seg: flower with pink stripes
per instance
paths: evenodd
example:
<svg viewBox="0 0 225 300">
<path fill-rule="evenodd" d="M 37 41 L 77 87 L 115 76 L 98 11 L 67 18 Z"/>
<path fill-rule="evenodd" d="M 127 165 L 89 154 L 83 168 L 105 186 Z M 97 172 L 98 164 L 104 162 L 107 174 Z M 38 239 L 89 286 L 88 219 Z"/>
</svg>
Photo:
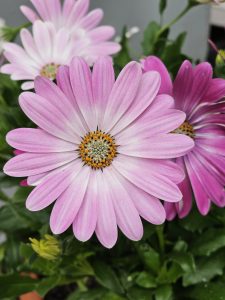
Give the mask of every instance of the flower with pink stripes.
<svg viewBox="0 0 225 300">
<path fill-rule="evenodd" d="M 142 73 L 141 65 L 136 62 L 129 63 L 115 80 L 111 57 L 102 57 L 94 65 L 92 73 L 85 60 L 74 57 L 69 67 L 60 67 L 57 76 L 57 84 L 45 78 L 38 77 L 35 81 L 35 93 L 25 92 L 20 96 L 19 103 L 25 113 L 39 128 L 19 128 L 8 133 L 7 141 L 13 148 L 26 152 L 13 158 L 4 166 L 4 172 L 10 176 L 27 177 L 28 184 L 36 186 L 26 201 L 26 207 L 32 211 L 39 211 L 54 203 L 50 219 L 51 230 L 56 234 L 62 233 L 72 225 L 75 236 L 81 241 L 87 241 L 95 233 L 102 244 L 110 249 L 116 242 L 118 233 L 117 225 L 128 238 L 135 241 L 141 239 L 143 232 L 141 217 L 154 224 L 160 224 L 165 221 L 166 213 L 160 199 L 167 202 L 178 202 L 183 197 L 177 185 L 185 177 L 182 169 L 169 159 L 182 156 L 194 146 L 193 140 L 185 135 L 171 133 L 183 123 L 186 117 L 184 113 L 173 108 L 173 99 L 167 95 L 157 96 L 161 81 L 158 72 Z"/>
<path fill-rule="evenodd" d="M 60 0 L 30 0 L 36 10 L 34 10 L 26 6 L 21 6 L 21 10 L 26 17 L 33 23 L 37 20 L 42 20 L 45 22 L 51 22 L 57 31 L 64 27 L 72 37 L 75 44 L 76 44 L 74 56 L 82 56 L 91 66 L 99 56 L 114 54 L 120 50 L 120 47 L 117 43 L 108 41 L 115 35 L 115 29 L 111 26 L 98 26 L 102 20 L 104 14 L 102 9 L 95 9 L 89 12 L 90 0 L 65 0 L 62 5 Z"/>
<path fill-rule="evenodd" d="M 175 98 L 175 108 L 186 112 L 186 119 L 184 123 L 173 132 L 178 133 L 185 134 L 193 139 L 195 146 L 191 151 L 183 157 L 175 159 L 178 165 L 182 167 L 186 175 L 185 180 L 178 185 L 183 194 L 183 198 L 181 202 L 174 204 L 166 203 L 167 219 L 172 220 L 178 214 L 180 218 L 184 217 L 190 212 L 192 204 L 192 192 L 194 193 L 195 199 L 199 210 L 202 215 L 206 215 L 210 208 L 211 202 L 220 207 L 225 206 L 225 193 L 224 193 L 225 179 L 225 101 L 220 101 L 225 95 L 225 79 L 212 79 L 212 67 L 206 62 L 200 64 L 193 68 L 189 61 L 185 61 L 181 67 L 173 84 L 169 74 L 163 63 L 157 57 L 151 56 L 143 60 L 143 67 L 145 71 L 153 70 L 157 71 L 161 74 L 162 82 L 159 93 L 167 93 Z"/>
<path fill-rule="evenodd" d="M 33 82 L 36 76 L 44 76 L 54 81 L 57 71 L 60 65 L 68 65 L 74 56 L 82 57 L 92 66 L 98 57 L 117 53 L 121 49 L 118 43 L 108 41 L 113 37 L 115 32 L 114 28 L 110 26 L 97 26 L 101 20 L 103 15 L 102 10 L 97 9 L 87 14 L 89 5 L 89 1 L 85 0 L 73 0 L 65 1 L 64 5 L 62 8 L 59 0 L 33 0 L 32 2 L 38 12 L 39 16 L 26 7 L 22 7 L 23 12 L 33 21 L 33 35 L 26 29 L 22 29 L 20 35 L 22 43 L 22 47 L 14 43 L 4 43 L 4 54 L 9 62 L 1 68 L 1 72 L 10 75 L 12 80 L 21 80 L 25 81 L 22 85 L 23 90 L 31 89 L 35 86 Z"/>
</svg>

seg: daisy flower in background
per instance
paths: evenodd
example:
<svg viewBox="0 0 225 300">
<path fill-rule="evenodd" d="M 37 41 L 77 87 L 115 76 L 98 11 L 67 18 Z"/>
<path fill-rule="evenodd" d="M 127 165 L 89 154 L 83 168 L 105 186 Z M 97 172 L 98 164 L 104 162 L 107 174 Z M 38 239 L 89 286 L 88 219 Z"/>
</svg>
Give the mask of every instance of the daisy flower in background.
<svg viewBox="0 0 225 300">
<path fill-rule="evenodd" d="M 40 18 L 33 18 L 33 35 L 26 29 L 22 29 L 20 35 L 22 43 L 22 47 L 14 43 L 4 43 L 4 55 L 9 63 L 1 67 L 1 72 L 10 75 L 12 80 L 21 80 L 25 81 L 22 85 L 23 90 L 33 89 L 34 85 L 33 80 L 39 75 L 54 80 L 56 77 L 57 70 L 60 65 L 68 65 L 74 56 L 83 57 L 91 66 L 98 57 L 117 53 L 120 49 L 120 44 L 107 41 L 114 35 L 115 31 L 113 27 L 109 26 L 104 26 L 96 27 L 102 18 L 102 10 L 96 10 L 86 15 L 89 6 L 89 2 L 85 0 L 71 1 L 65 1 L 63 8 L 58 0 L 38 1 L 32 1 L 42 17 L 42 20 L 37 20 Z M 25 12 L 28 8 L 22 8 Z M 51 13 L 49 13 L 51 7 Z"/>
<path fill-rule="evenodd" d="M 198 209 L 202 215 L 206 215 L 210 208 L 211 202 L 222 208 L 225 204 L 225 193 L 224 193 L 225 179 L 225 101 L 220 101 L 225 95 L 225 79 L 212 79 L 212 70 L 211 65 L 205 62 L 193 67 L 189 61 L 185 61 L 181 67 L 173 84 L 170 76 L 164 64 L 157 57 L 151 56 L 142 61 L 144 71 L 155 70 L 161 74 L 162 82 L 160 89 L 160 93 L 167 93 L 175 98 L 175 108 L 186 112 L 186 119 L 184 123 L 173 132 L 184 134 L 191 137 L 196 146 L 187 154 L 184 157 L 176 159 L 177 164 L 182 167 L 186 175 L 185 180 L 178 185 L 183 194 L 183 198 L 181 202 L 174 204 L 164 204 L 167 211 L 167 217 L 170 221 L 178 214 L 180 218 L 184 217 L 190 212 L 192 204 L 192 192 L 194 194 Z"/>
<path fill-rule="evenodd" d="M 57 31 L 62 28 L 65 28 L 72 38 L 75 45 L 75 51 L 74 56 L 82 56 L 91 66 L 99 56 L 111 55 L 117 53 L 120 49 L 119 43 L 108 41 L 115 35 L 115 29 L 111 26 L 98 26 L 102 20 L 104 14 L 102 9 L 96 9 L 89 12 L 90 0 L 66 0 L 62 2 L 59 0 L 30 0 L 36 10 L 34 10 L 26 6 L 21 6 L 21 10 L 26 17 L 33 23 L 37 20 L 42 20 L 46 22 L 51 22 Z"/>
<path fill-rule="evenodd" d="M 92 73 L 86 62 L 81 58 L 74 58 L 69 67 L 65 66 L 60 67 L 57 74 L 57 84 L 45 78 L 38 77 L 35 81 L 35 93 L 25 92 L 20 96 L 19 103 L 25 113 L 39 128 L 22 128 L 11 131 L 7 136 L 8 143 L 16 149 L 26 152 L 11 159 L 4 167 L 5 174 L 17 177 L 27 177 L 28 184 L 36 186 L 26 201 L 26 207 L 32 211 L 39 211 L 54 203 L 50 219 L 50 226 L 53 234 L 60 234 L 72 225 L 74 234 L 79 241 L 87 241 L 95 232 L 100 242 L 106 247 L 110 248 L 116 243 L 118 232 L 117 226 L 131 240 L 140 240 L 143 234 L 141 217 L 154 224 L 160 224 L 165 221 L 166 213 L 160 199 L 169 202 L 181 201 L 182 195 L 177 185 L 185 177 L 182 169 L 169 159 L 182 156 L 194 146 L 193 139 L 185 135 L 171 133 L 183 123 L 186 117 L 184 113 L 173 108 L 173 99 L 167 95 L 157 96 L 161 81 L 158 72 L 142 73 L 141 65 L 136 62 L 129 63 L 115 80 L 111 57 L 102 57 L 95 63 Z"/>
</svg>

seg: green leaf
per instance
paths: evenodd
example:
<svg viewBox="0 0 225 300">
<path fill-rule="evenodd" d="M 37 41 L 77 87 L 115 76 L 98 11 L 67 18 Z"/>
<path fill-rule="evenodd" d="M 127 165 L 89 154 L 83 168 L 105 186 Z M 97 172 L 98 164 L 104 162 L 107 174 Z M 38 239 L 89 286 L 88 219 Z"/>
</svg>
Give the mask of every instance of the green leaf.
<svg viewBox="0 0 225 300">
<path fill-rule="evenodd" d="M 217 228 L 213 228 L 204 232 L 191 246 L 195 255 L 205 255 L 207 256 L 214 252 L 223 247 L 225 247 L 225 229 L 223 228 L 219 229 Z"/>
<path fill-rule="evenodd" d="M 42 279 L 35 289 L 40 296 L 43 297 L 52 289 L 57 286 L 60 281 L 61 278 L 60 275 L 56 275 L 51 277 Z"/>
<path fill-rule="evenodd" d="M 187 295 L 193 299 L 200 300 L 210 300 L 208 299 L 217 300 L 225 300 L 224 286 L 224 282 L 209 282 L 211 283 L 206 283 L 198 285 L 195 287 L 191 288 L 190 292 Z"/>
<path fill-rule="evenodd" d="M 167 4 L 167 0 L 160 0 L 159 7 L 159 11 L 161 16 L 163 14 L 166 8 Z"/>
<path fill-rule="evenodd" d="M 38 280 L 31 279 L 30 277 L 22 277 L 21 275 L 17 274 L 11 274 L 13 275 L 0 276 L 0 286 L 5 288 L 0 288 L 0 299 L 6 298 L 9 297 L 16 297 L 22 294 L 35 290 L 36 286 L 37 286 Z"/>
<path fill-rule="evenodd" d="M 116 274 L 112 268 L 110 266 L 103 262 L 97 261 L 95 261 L 93 265 L 94 270 L 96 277 L 96 278 L 101 285 L 110 290 L 117 293 L 121 294 L 123 293 L 123 289 Z"/>
<path fill-rule="evenodd" d="M 151 290 L 144 289 L 136 287 L 132 287 L 132 288 L 128 290 L 127 295 L 128 295 L 127 299 L 138 300 L 152 300 L 153 298 L 153 294 Z"/>
<path fill-rule="evenodd" d="M 184 286 L 188 286 L 194 284 L 205 282 L 209 281 L 215 277 L 215 276 L 223 274 L 223 270 L 225 266 L 225 253 L 222 249 L 221 251 L 215 253 L 210 257 L 205 257 L 201 258 L 197 261 L 196 262 L 196 270 L 193 272 L 186 273 L 183 277 L 183 284 Z"/>
<path fill-rule="evenodd" d="M 155 300 L 172 300 L 172 293 L 173 295 L 172 287 L 169 285 L 164 285 L 166 286 L 161 286 L 156 290 L 155 295 Z"/>
<path fill-rule="evenodd" d="M 129 47 L 129 41 L 126 36 L 127 29 L 128 28 L 124 27 L 122 33 L 121 41 L 120 43 L 121 47 L 121 51 L 114 57 L 114 63 L 116 67 L 120 67 L 119 68 L 118 72 L 119 71 L 128 63 L 132 60 L 131 59 Z"/>
<path fill-rule="evenodd" d="M 151 21 L 145 30 L 144 33 L 144 38 L 142 43 L 143 51 L 144 55 L 149 55 L 154 53 L 154 48 L 156 41 L 157 43 L 158 38 L 158 34 L 161 28 L 159 24 L 154 21 Z"/>
<path fill-rule="evenodd" d="M 157 273 L 160 267 L 160 257 L 158 253 L 149 245 L 146 243 L 140 243 L 136 245 L 139 254 L 146 267 L 147 267 L 154 272 Z"/>
<path fill-rule="evenodd" d="M 156 284 L 156 280 L 154 276 L 144 271 L 145 272 L 141 272 L 138 276 L 135 281 L 137 285 L 141 286 L 139 287 L 148 288 L 153 288 L 157 286 Z"/>
<path fill-rule="evenodd" d="M 175 253 L 171 254 L 171 259 L 179 264 L 183 271 L 186 272 L 194 272 L 196 268 L 193 255 L 189 253 L 181 252 L 173 252 Z"/>
<path fill-rule="evenodd" d="M 105 298 L 102 298 L 106 292 L 105 289 L 90 289 L 90 290 L 86 292 L 76 291 L 70 295 L 67 299 L 68 300 L 100 300 Z"/>
</svg>

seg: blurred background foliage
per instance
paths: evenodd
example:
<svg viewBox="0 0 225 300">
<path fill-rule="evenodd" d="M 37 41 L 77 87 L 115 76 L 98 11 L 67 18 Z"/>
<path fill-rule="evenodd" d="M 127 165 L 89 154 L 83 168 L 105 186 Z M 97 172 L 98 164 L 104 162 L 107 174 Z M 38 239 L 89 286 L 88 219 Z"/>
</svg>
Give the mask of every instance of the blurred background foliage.
<svg viewBox="0 0 225 300">
<path fill-rule="evenodd" d="M 224 288 L 225 280 L 225 210 L 214 207 L 206 218 L 199 214 L 195 208 L 186 219 L 166 223 L 162 226 L 155 226 L 144 222 L 145 232 L 143 239 L 139 242 L 131 242 L 120 234 L 117 245 L 111 250 L 104 249 L 94 237 L 89 242 L 81 243 L 76 240 L 70 230 L 58 237 L 51 237 L 48 221 L 51 208 L 40 212 L 32 213 L 25 209 L 25 201 L 32 188 L 19 186 L 20 180 L 8 177 L 1 173 L 0 184 L 0 198 L 3 202 L 0 209 L 0 230 L 4 239 L 0 246 L 0 300 L 15 300 L 22 294 L 35 290 L 42 297 L 47 300 L 187 300 L 225 300 Z M 184 11 L 167 25 L 151 22 L 145 30 L 142 43 L 143 51 L 143 57 L 152 54 L 159 56 L 167 66 L 173 78 L 184 59 L 190 59 L 181 51 L 187 33 L 181 32 L 174 41 L 168 38 L 171 26 L 197 4 L 193 1 L 189 1 Z M 18 97 L 20 93 L 20 83 L 11 81 L 8 76 L 0 74 L 0 164 L 2 168 L 6 161 L 15 154 L 5 141 L 5 134 L 12 129 L 20 127 L 33 127 L 18 106 Z M 117 73 L 132 59 L 130 52 L 129 42 L 126 26 L 121 35 L 122 50 L 114 59 Z M 220 55 L 217 59 L 215 67 L 215 75 L 225 77 L 224 57 Z M 16 29 L 6 28 L 7 39 L 11 40 L 15 38 Z M 162 16 L 166 8 L 166 0 L 161 0 L 159 4 L 160 13 Z"/>
</svg>

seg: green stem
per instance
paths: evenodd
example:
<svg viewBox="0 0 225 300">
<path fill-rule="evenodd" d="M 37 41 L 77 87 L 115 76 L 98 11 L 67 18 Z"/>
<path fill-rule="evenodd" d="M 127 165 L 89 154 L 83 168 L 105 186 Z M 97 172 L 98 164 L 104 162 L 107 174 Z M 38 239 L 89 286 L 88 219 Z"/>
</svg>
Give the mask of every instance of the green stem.
<svg viewBox="0 0 225 300">
<path fill-rule="evenodd" d="M 193 2 L 189 2 L 185 8 L 180 13 L 177 17 L 167 24 L 164 25 L 161 29 L 158 34 L 159 36 L 167 30 L 172 26 L 178 22 L 191 8 L 197 5 Z"/>
<path fill-rule="evenodd" d="M 161 254 L 163 254 L 165 249 L 165 245 L 164 234 L 163 232 L 164 228 L 163 226 L 157 226 L 156 228 L 156 232 L 158 239 L 160 250 Z"/>
</svg>

